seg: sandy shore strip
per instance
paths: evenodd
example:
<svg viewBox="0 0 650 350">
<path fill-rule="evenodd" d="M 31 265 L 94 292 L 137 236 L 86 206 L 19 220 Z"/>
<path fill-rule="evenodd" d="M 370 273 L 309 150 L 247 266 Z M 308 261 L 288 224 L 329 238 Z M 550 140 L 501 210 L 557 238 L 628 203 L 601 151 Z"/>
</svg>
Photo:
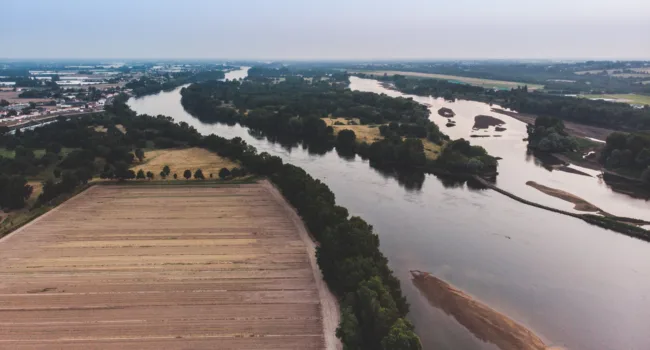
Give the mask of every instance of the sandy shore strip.
<svg viewBox="0 0 650 350">
<path fill-rule="evenodd" d="M 434 277 L 429 273 L 415 270 L 411 272 L 413 283 L 428 300 L 431 305 L 442 310 L 447 314 L 452 316 L 479 339 L 494 344 L 502 350 L 549 350 L 553 349 L 545 344 L 540 337 L 531 330 L 513 320 L 507 316 L 474 299 L 469 295 L 438 278 Z"/>
</svg>

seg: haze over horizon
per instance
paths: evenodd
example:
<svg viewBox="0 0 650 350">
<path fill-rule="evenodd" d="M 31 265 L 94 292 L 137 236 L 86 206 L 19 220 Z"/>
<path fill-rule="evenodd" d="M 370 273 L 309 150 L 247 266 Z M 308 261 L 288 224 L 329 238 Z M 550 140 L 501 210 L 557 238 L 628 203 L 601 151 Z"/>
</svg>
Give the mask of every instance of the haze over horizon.
<svg viewBox="0 0 650 350">
<path fill-rule="evenodd" d="M 338 60 L 463 59 L 650 59 L 650 42 L 646 36 L 650 31 L 650 1 L 638 0 L 580 0 L 574 1 L 550 0 L 534 3 L 512 0 L 481 1 L 477 0 L 459 0 L 454 2 L 409 0 L 308 1 L 286 0 L 269 1 L 257 0 L 228 1 L 190 0 L 181 2 L 169 0 L 113 1 L 106 3 L 75 0 L 8 0 L 2 3 L 4 16 L 0 28 L 0 58 L 88 59 L 148 58 Z"/>
</svg>

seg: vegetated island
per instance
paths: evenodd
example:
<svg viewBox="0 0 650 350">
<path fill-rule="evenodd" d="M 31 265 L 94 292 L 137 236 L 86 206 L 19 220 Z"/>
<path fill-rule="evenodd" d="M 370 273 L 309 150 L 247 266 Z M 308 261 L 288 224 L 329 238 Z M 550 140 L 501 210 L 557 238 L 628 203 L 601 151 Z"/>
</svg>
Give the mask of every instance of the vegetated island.
<svg viewBox="0 0 650 350">
<path fill-rule="evenodd" d="M 433 306 L 452 316 L 475 336 L 483 341 L 494 344 L 502 350 L 544 350 L 551 349 L 532 331 L 503 314 L 476 300 L 467 294 L 440 279 L 435 277 L 428 273 L 415 270 L 411 272 L 413 283 L 429 302 Z"/>
<path fill-rule="evenodd" d="M 494 126 L 496 127 L 501 126 L 505 124 L 502 120 L 491 116 L 483 115 L 477 115 L 479 116 L 475 116 L 474 120 L 473 129 L 475 130 L 486 129 L 490 127 L 490 126 Z"/>
<path fill-rule="evenodd" d="M 238 123 L 273 139 L 292 144 L 302 143 L 312 152 L 323 153 L 334 148 L 340 155 L 349 156 L 358 155 L 369 160 L 371 166 L 397 175 L 430 173 L 455 176 L 461 178 L 476 174 L 488 178 L 496 178 L 498 162 L 481 147 L 472 145 L 464 139 L 451 141 L 429 118 L 429 111 L 427 107 L 410 99 L 390 97 L 367 92 L 352 91 L 348 88 L 349 76 L 339 73 L 306 79 L 300 71 L 294 72 L 254 66 L 256 74 L 242 82 L 223 82 L 215 81 L 193 84 L 181 90 L 181 102 L 187 111 L 205 123 Z M 327 125 L 327 119 L 336 121 Z M 379 128 L 379 135 L 372 129 Z M 285 80 L 277 81 L 279 75 Z"/>
<path fill-rule="evenodd" d="M 438 112 L 439 115 L 447 118 L 451 118 L 455 116 L 455 114 L 452 109 L 445 107 L 443 107 L 439 109 Z"/>
</svg>

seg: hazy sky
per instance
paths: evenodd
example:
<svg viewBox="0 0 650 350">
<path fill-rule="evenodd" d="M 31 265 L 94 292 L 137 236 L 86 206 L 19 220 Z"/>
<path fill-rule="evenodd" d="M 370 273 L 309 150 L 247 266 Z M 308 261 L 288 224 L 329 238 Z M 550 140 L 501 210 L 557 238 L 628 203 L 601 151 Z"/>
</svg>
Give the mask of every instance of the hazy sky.
<svg viewBox="0 0 650 350">
<path fill-rule="evenodd" d="M 650 0 L 354 0 L 0 0 L 0 58 L 207 58 L 256 59 L 357 59 L 430 58 L 615 58 L 650 59 Z"/>
</svg>

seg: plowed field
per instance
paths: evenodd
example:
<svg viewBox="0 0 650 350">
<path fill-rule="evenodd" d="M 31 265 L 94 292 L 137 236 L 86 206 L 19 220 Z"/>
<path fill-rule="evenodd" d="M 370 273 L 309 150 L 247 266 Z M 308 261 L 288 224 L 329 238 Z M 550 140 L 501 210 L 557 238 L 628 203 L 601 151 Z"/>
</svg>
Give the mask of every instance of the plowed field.
<svg viewBox="0 0 650 350">
<path fill-rule="evenodd" d="M 0 349 L 322 349 L 326 347 L 323 327 L 321 292 L 322 281 L 308 253 L 309 244 L 285 207 L 269 187 L 261 184 L 217 186 L 95 186 L 0 241 Z"/>
</svg>

